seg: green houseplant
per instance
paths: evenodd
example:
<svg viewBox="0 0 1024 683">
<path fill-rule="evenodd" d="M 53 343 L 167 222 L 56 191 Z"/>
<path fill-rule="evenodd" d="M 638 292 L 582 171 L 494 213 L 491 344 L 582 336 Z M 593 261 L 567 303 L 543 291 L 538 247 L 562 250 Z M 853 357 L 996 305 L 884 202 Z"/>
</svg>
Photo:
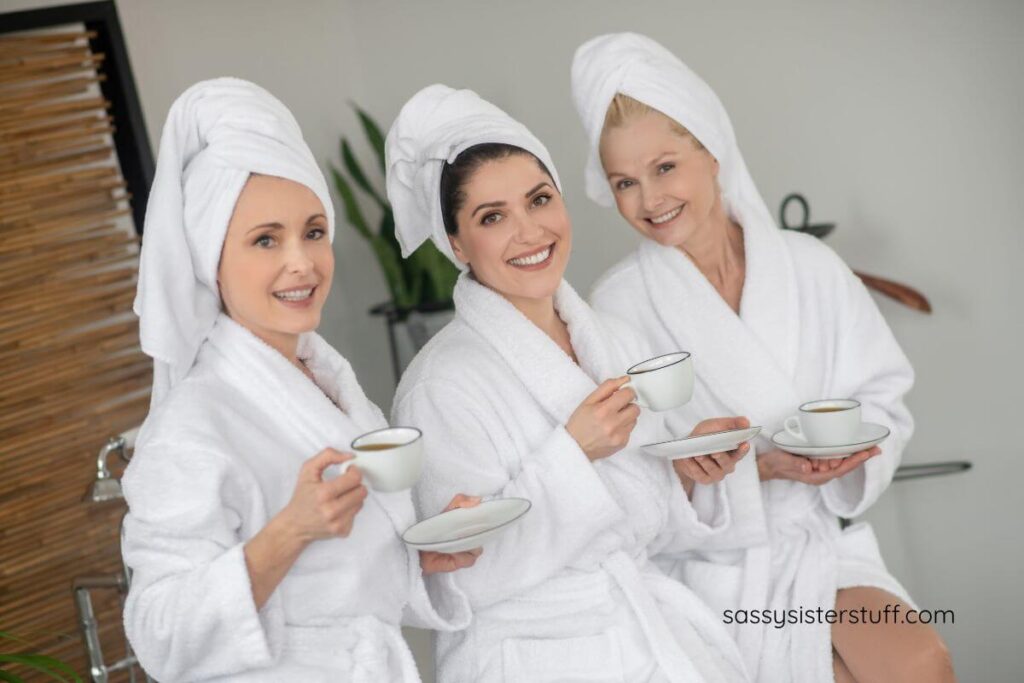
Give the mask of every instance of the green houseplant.
<svg viewBox="0 0 1024 683">
<path fill-rule="evenodd" d="M 394 215 L 384 192 L 372 185 L 354 155 L 348 139 L 343 136 L 340 144 L 341 158 L 346 174 L 332 164 L 331 171 L 334 183 L 343 203 L 346 221 L 370 244 L 384 274 L 391 296 L 391 304 L 401 320 L 410 312 L 423 309 L 450 308 L 453 288 L 459 271 L 430 241 L 424 243 L 407 259 L 403 260 L 395 233 Z M 380 128 L 366 112 L 353 104 L 365 136 L 375 155 L 381 174 L 385 174 L 385 138 Z M 372 228 L 356 198 L 355 186 L 364 192 L 380 210 L 380 216 L 376 228 Z"/>
<path fill-rule="evenodd" d="M 370 314 L 386 318 L 390 345 L 392 365 L 396 380 L 413 356 L 452 316 L 452 292 L 460 271 L 428 240 L 406 259 L 402 259 L 400 246 L 396 238 L 394 215 L 384 191 L 374 187 L 356 159 L 350 141 L 343 136 L 340 143 L 341 160 L 344 171 L 331 164 L 333 182 L 342 201 L 346 222 L 369 243 L 382 270 L 390 293 L 390 300 L 371 309 Z M 353 104 L 365 137 L 373 152 L 381 174 L 385 174 L 385 137 L 376 123 L 365 111 Z M 356 196 L 356 187 L 368 198 L 381 215 L 373 228 Z"/>
</svg>

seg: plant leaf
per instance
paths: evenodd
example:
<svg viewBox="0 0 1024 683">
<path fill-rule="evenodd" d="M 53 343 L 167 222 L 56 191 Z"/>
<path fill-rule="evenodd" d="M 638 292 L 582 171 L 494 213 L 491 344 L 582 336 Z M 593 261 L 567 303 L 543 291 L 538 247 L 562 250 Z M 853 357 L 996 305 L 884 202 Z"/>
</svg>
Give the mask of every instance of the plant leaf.
<svg viewBox="0 0 1024 683">
<path fill-rule="evenodd" d="M 15 675 L 0 669 L 0 681 L 4 681 L 6 683 L 24 683 L 23 679 Z"/>
<path fill-rule="evenodd" d="M 372 197 L 382 210 L 387 210 L 387 203 L 371 185 L 355 157 L 346 139 L 342 137 L 341 148 L 342 160 L 349 174 L 358 186 L 364 191 Z"/>
<path fill-rule="evenodd" d="M 391 293 L 393 303 L 399 307 L 409 307 L 415 302 L 410 297 L 403 276 L 400 256 L 380 236 L 375 236 L 370 240 L 383 271 Z"/>
<path fill-rule="evenodd" d="M 423 266 L 425 276 L 429 284 L 430 293 L 429 297 L 431 301 L 438 303 L 451 302 L 454 287 L 460 272 L 457 267 L 448 260 L 432 242 L 427 242 L 417 250 L 421 254 L 419 257 Z"/>
<path fill-rule="evenodd" d="M 8 662 L 21 665 L 28 668 L 33 669 L 47 675 L 51 679 L 65 683 L 72 681 L 76 683 L 81 683 L 81 679 L 69 665 L 54 658 L 41 655 L 22 653 L 5 653 L 0 655 L 0 663 Z M 69 678 L 62 674 L 68 674 Z"/>
<path fill-rule="evenodd" d="M 385 149 L 385 138 L 380 129 L 371 117 L 363 110 L 353 103 L 355 109 L 366 136 L 372 148 L 376 154 L 382 174 L 386 172 Z"/>
<path fill-rule="evenodd" d="M 11 633 L 3 631 L 0 631 L 0 639 L 12 640 L 18 642 L 25 643 L 29 642 L 24 639 Z"/>
<path fill-rule="evenodd" d="M 401 247 L 396 237 L 394 215 L 389 206 L 382 216 L 378 233 L 384 243 L 394 255 L 394 259 L 398 269 L 398 277 L 402 283 L 404 300 L 402 307 L 413 307 L 421 301 L 420 289 L 417 282 L 419 270 L 418 265 L 411 259 L 403 259 Z"/>
<path fill-rule="evenodd" d="M 343 201 L 346 219 L 349 224 L 360 234 L 366 239 L 370 241 L 374 237 L 370 231 L 350 185 L 347 181 L 332 164 L 330 168 L 335 185 Z"/>
</svg>

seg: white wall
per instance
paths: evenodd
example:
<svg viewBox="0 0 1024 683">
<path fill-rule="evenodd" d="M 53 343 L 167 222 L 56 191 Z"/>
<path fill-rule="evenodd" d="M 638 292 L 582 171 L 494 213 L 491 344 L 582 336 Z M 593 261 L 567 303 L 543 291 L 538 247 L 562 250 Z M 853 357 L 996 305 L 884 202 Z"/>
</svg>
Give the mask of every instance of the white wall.
<svg viewBox="0 0 1024 683">
<path fill-rule="evenodd" d="M 970 458 L 976 466 L 968 475 L 896 484 L 870 515 L 889 564 L 922 607 L 955 610 L 956 624 L 939 628 L 950 644 L 961 680 L 1013 680 L 1021 658 L 1014 645 L 1024 598 L 1014 579 L 1024 559 L 1019 482 L 1024 471 L 1020 442 L 996 427 L 1015 424 L 1024 372 L 1019 349 L 1024 323 L 1018 262 L 1024 256 L 1020 188 L 1024 182 L 1024 138 L 1018 126 L 1024 111 L 1024 7 L 1019 3 L 950 1 L 921 3 L 702 2 L 537 1 L 525 2 L 355 3 L 356 50 L 363 64 L 360 103 L 389 120 L 413 91 L 435 80 L 474 89 L 520 118 L 548 145 L 561 173 L 577 233 L 568 278 L 582 290 L 635 243 L 622 221 L 588 201 L 583 192 L 584 138 L 569 97 L 569 65 L 576 46 L 600 32 L 631 30 L 647 33 L 675 51 L 716 89 L 730 113 L 751 172 L 771 208 L 789 191 L 801 190 L 811 201 L 814 218 L 839 223 L 829 242 L 854 268 L 910 283 L 930 297 L 936 313 L 926 317 L 882 298 L 878 302 L 919 373 L 910 402 L 919 427 L 905 458 L 909 462 Z"/>
<path fill-rule="evenodd" d="M 959 0 L 896 3 L 728 2 L 565 0 L 558 2 L 359 2 L 355 0 L 284 2 L 123 0 L 119 6 L 154 148 L 163 118 L 176 93 L 200 78 L 228 73 L 254 79 L 291 106 L 320 158 L 336 159 L 339 134 L 360 135 L 345 101 L 353 98 L 387 125 L 414 90 L 436 81 L 472 88 L 522 119 L 548 144 L 562 174 L 577 233 L 568 278 L 582 291 L 636 242 L 618 217 L 591 204 L 581 190 L 584 140 L 569 97 L 568 69 L 575 46 L 601 31 L 634 30 L 649 34 L 674 50 L 714 87 L 730 112 L 748 163 L 770 207 L 793 189 L 810 198 L 814 218 L 840 224 L 829 242 L 853 267 L 914 285 L 930 297 L 936 312 L 927 317 L 880 298 L 879 303 L 919 374 L 910 402 L 919 428 L 905 459 L 910 462 L 966 458 L 975 462 L 973 473 L 949 478 L 896 484 L 871 514 L 889 564 L 924 608 L 956 610 L 956 625 L 942 627 L 962 680 L 1013 680 L 1020 659 L 1017 617 L 1024 603 L 1014 578 L 1024 559 L 1019 488 L 1024 452 L 1002 425 L 1014 426 L 1024 372 L 1018 349 L 1024 328 L 1018 262 L 1024 253 L 1021 221 L 1024 143 L 1018 124 L 1024 114 L 1024 4 Z M 392 382 L 383 326 L 364 312 L 387 294 L 366 245 L 339 223 L 338 274 L 324 333 L 352 359 L 371 397 L 387 405 Z M 0 10 L 58 3 L 0 0 Z"/>
</svg>

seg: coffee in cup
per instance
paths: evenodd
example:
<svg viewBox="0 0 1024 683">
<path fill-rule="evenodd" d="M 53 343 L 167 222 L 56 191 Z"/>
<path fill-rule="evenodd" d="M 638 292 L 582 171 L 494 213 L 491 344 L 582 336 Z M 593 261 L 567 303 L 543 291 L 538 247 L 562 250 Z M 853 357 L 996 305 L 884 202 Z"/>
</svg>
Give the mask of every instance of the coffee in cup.
<svg viewBox="0 0 1024 683">
<path fill-rule="evenodd" d="M 338 466 L 338 473 L 343 474 L 352 466 L 358 466 L 369 486 L 377 492 L 393 492 L 408 489 L 417 482 L 423 466 L 423 454 L 422 433 L 418 429 L 410 427 L 390 427 L 363 434 L 351 442 L 351 449 L 355 457 Z"/>
<path fill-rule="evenodd" d="M 855 441 L 861 425 L 861 404 L 854 399 L 826 399 L 806 403 L 800 406 L 798 415 L 787 418 L 784 423 L 785 430 L 796 439 L 815 446 L 827 446 L 851 444 Z"/>
</svg>

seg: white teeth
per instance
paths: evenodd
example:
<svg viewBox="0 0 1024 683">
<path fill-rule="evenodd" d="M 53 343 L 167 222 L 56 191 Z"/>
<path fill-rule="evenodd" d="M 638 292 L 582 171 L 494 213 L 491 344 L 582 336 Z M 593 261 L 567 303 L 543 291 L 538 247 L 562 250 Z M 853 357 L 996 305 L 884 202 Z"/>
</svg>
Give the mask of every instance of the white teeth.
<svg viewBox="0 0 1024 683">
<path fill-rule="evenodd" d="M 277 298 L 288 301 L 300 301 L 308 298 L 312 295 L 313 288 L 298 290 L 293 290 L 286 292 L 275 292 L 274 295 Z"/>
<path fill-rule="evenodd" d="M 649 219 L 652 223 L 657 224 L 661 224 L 666 222 L 676 217 L 681 211 L 683 207 L 681 206 L 673 210 L 659 216 Z"/>
<path fill-rule="evenodd" d="M 533 265 L 538 264 L 546 260 L 549 256 L 551 252 L 551 247 L 546 248 L 546 249 L 531 256 L 520 258 L 514 258 L 507 261 L 511 264 L 519 266 L 528 265 Z"/>
</svg>

